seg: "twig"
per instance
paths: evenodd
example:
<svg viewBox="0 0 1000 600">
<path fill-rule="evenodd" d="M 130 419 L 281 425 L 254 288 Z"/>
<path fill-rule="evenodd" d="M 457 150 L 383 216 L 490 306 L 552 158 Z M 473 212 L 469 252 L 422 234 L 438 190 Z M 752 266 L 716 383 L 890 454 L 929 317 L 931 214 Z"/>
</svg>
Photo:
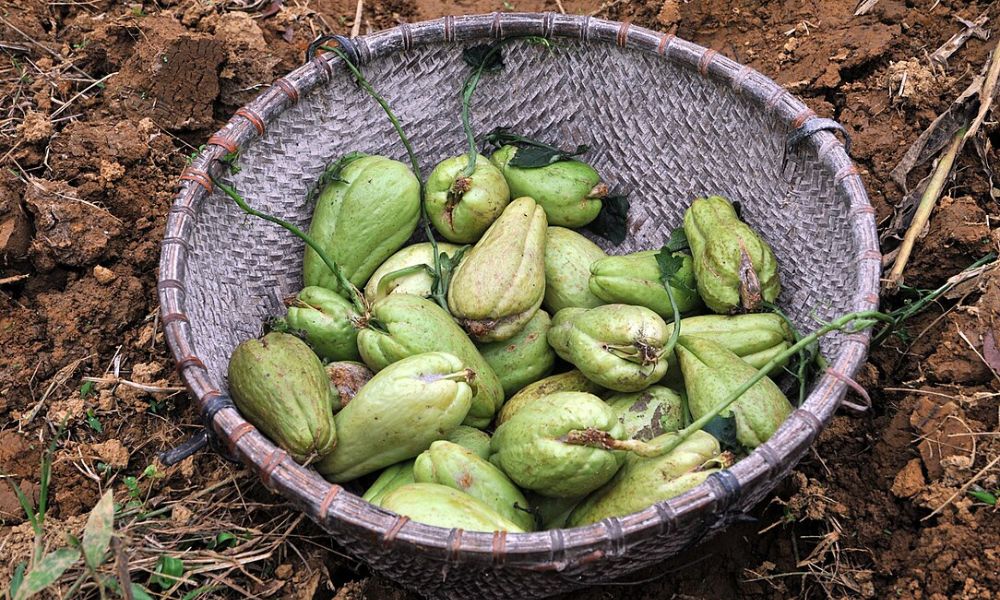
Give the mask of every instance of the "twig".
<svg viewBox="0 0 1000 600">
<path fill-rule="evenodd" d="M 110 73 L 92 83 L 76 94 L 51 114 L 49 119 L 56 117 L 68 108 L 71 104 L 90 90 L 100 85 L 110 78 L 118 74 L 117 70 L 116 72 Z"/>
<path fill-rule="evenodd" d="M 364 0 L 358 0 L 357 2 L 353 25 L 352 26 L 350 34 L 352 38 L 359 36 L 363 12 Z"/>
<path fill-rule="evenodd" d="M 557 7 L 561 14 L 566 14 L 566 11 L 563 5 L 561 0 L 555 0 Z"/>
<path fill-rule="evenodd" d="M 929 58 L 931 62 L 944 67 L 947 65 L 947 60 L 965 44 L 967 40 L 972 37 L 976 37 L 982 40 L 987 40 L 989 36 L 988 32 L 982 27 L 989 20 L 988 12 L 985 12 L 973 21 L 969 21 L 958 17 L 957 20 L 965 27 L 955 34 L 946 42 L 931 54 Z"/>
<path fill-rule="evenodd" d="M 17 282 L 29 278 L 30 274 L 21 274 L 23 275 L 9 276 L 11 277 L 0 278 L 0 285 L 4 285 Z"/>
<path fill-rule="evenodd" d="M 996 92 L 998 80 L 1000 77 L 1000 45 L 993 50 L 992 55 L 991 62 L 987 76 L 979 95 L 980 105 L 978 113 L 971 123 L 965 135 L 964 140 L 968 140 L 974 136 L 985 119 L 991 108 Z"/>
<path fill-rule="evenodd" d="M 143 384 L 131 381 L 118 377 L 83 377 L 82 381 L 89 382 L 107 384 L 120 384 L 140 390 L 149 393 L 163 393 L 184 391 L 185 387 L 168 386 L 162 387 Z"/>
<path fill-rule="evenodd" d="M 933 517 L 950 504 L 958 497 L 964 493 L 974 483 L 984 475 L 990 469 L 1000 462 L 1000 454 L 978 472 L 968 481 L 964 484 L 941 505 L 928 515 L 922 518 L 921 521 L 925 521 Z"/>
<path fill-rule="evenodd" d="M 954 137 L 950 146 L 940 160 L 926 189 L 911 223 L 905 235 L 892 270 L 884 283 L 884 290 L 889 293 L 895 293 L 902 281 L 902 274 L 908 262 L 917 238 L 923 230 L 939 198 L 959 152 L 964 144 L 966 129 L 961 127 Z"/>
<path fill-rule="evenodd" d="M 866 14 L 877 4 L 879 0 L 860 0 L 856 7 L 854 12 L 854 16 L 861 16 Z"/>
</svg>

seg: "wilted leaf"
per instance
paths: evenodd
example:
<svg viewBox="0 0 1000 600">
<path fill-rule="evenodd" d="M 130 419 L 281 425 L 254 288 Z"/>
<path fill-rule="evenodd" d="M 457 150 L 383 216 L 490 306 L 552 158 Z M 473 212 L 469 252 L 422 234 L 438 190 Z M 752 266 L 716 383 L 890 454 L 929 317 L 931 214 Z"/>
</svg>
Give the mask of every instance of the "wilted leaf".
<svg viewBox="0 0 1000 600">
<path fill-rule="evenodd" d="M 82 546 L 86 563 L 95 569 L 103 563 L 104 556 L 108 549 L 109 543 L 114 530 L 114 511 L 113 492 L 109 489 L 101 498 L 90 513 L 83 533 Z"/>
<path fill-rule="evenodd" d="M 330 183 L 337 182 L 345 182 L 341 175 L 344 168 L 353 162 L 368 155 L 366 153 L 354 151 L 346 154 L 326 167 L 326 168 L 319 178 L 316 184 L 309 193 L 307 201 L 312 202 Z"/>
<path fill-rule="evenodd" d="M 588 151 L 589 147 L 585 145 L 578 145 L 574 151 L 567 152 L 556 148 L 537 146 L 528 146 L 519 148 L 508 164 L 511 166 L 519 168 L 538 168 L 547 166 L 560 161 L 570 160 L 573 157 L 578 156 Z"/>
<path fill-rule="evenodd" d="M 65 571 L 75 563 L 80 557 L 79 551 L 71 548 L 62 548 L 45 555 L 25 576 L 13 600 L 24 600 L 42 591 L 57 581 Z"/>
<path fill-rule="evenodd" d="M 736 436 L 737 430 L 736 423 L 736 419 L 734 415 L 724 417 L 717 415 L 703 427 L 703 431 L 710 434 L 717 439 L 724 450 L 730 450 L 736 452 L 742 451 L 742 446 Z"/>
<path fill-rule="evenodd" d="M 677 227 L 671 231 L 669 238 L 664 248 L 670 252 L 677 252 L 689 249 L 689 243 L 683 227 Z"/>
<path fill-rule="evenodd" d="M 673 289 L 694 291 L 677 275 L 684 263 L 684 256 L 670 251 L 666 245 L 656 255 L 657 262 L 660 270 L 661 282 L 664 286 L 670 285 Z"/>
<path fill-rule="evenodd" d="M 477 69 L 481 67 L 485 71 L 490 72 L 500 70 L 504 67 L 500 48 L 495 44 L 486 44 L 469 47 L 465 49 L 462 54 L 463 60 L 470 66 Z"/>
<path fill-rule="evenodd" d="M 603 206 L 596 219 L 586 226 L 587 229 L 617 245 L 623 242 L 627 237 L 627 216 L 630 203 L 625 195 L 619 196 L 608 196 L 603 199 Z"/>
</svg>

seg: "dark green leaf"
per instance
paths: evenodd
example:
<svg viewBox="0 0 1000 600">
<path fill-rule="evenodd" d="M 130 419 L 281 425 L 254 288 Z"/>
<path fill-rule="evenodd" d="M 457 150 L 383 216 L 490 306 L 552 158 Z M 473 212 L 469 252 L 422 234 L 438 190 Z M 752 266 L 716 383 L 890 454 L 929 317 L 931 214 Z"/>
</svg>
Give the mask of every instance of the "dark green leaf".
<svg viewBox="0 0 1000 600">
<path fill-rule="evenodd" d="M 21 561 L 16 567 L 9 586 L 9 590 L 11 597 L 17 597 L 17 592 L 23 581 L 27 565 L 27 561 Z"/>
<path fill-rule="evenodd" d="M 997 500 L 997 496 L 984 490 L 978 489 L 980 490 L 970 490 L 968 494 L 977 500 L 991 506 L 996 506 Z"/>
<path fill-rule="evenodd" d="M 578 156 L 588 151 L 588 146 L 584 145 L 579 145 L 574 151 L 566 152 L 556 148 L 548 148 L 537 146 L 531 146 L 519 148 L 508 164 L 511 166 L 519 168 L 538 168 L 547 166 L 560 161 L 570 160 L 573 157 Z"/>
<path fill-rule="evenodd" d="M 689 243 L 683 227 L 677 227 L 671 231 L 668 241 L 664 247 L 667 251 L 672 253 L 687 250 L 689 249 Z"/>
<path fill-rule="evenodd" d="M 216 537 L 214 541 L 215 542 L 214 547 L 217 550 L 228 548 L 238 545 L 239 541 L 235 534 L 228 532 L 221 532 Z"/>
<path fill-rule="evenodd" d="M 742 214 L 742 204 L 738 201 L 732 201 L 731 203 L 736 214 L 739 220 L 743 221 Z"/>
<path fill-rule="evenodd" d="M 133 598 L 136 600 L 155 600 L 150 593 L 146 588 L 139 584 L 135 583 L 131 583 L 130 586 Z"/>
<path fill-rule="evenodd" d="M 182 597 L 182 600 L 193 600 L 201 596 L 215 591 L 221 588 L 220 586 L 212 585 L 205 585 L 207 586 L 202 586 L 188 592 Z"/>
<path fill-rule="evenodd" d="M 112 490 L 108 490 L 101 498 L 90 513 L 84 530 L 82 544 L 86 563 L 95 569 L 103 563 L 114 528 L 114 507 Z"/>
<path fill-rule="evenodd" d="M 80 392 L 81 398 L 86 398 L 93 392 L 94 386 L 94 381 L 86 381 L 81 385 Z"/>
<path fill-rule="evenodd" d="M 463 60 L 470 66 L 475 69 L 482 68 L 484 71 L 491 72 L 499 70 L 504 66 L 500 49 L 497 44 L 476 45 L 465 49 L 462 54 Z"/>
<path fill-rule="evenodd" d="M 627 215 L 630 203 L 625 195 L 609 196 L 603 199 L 603 207 L 596 219 L 585 227 L 597 235 L 606 239 L 616 245 L 622 243 L 626 238 L 628 233 L 627 224 Z"/>
<path fill-rule="evenodd" d="M 670 252 L 666 245 L 656 255 L 657 262 L 660 269 L 661 281 L 665 286 L 668 285 L 676 290 L 695 292 L 680 278 L 678 274 L 684 263 L 684 254 Z"/>
<path fill-rule="evenodd" d="M 26 515 L 28 520 L 36 531 L 39 532 L 39 525 L 37 522 L 35 510 L 31 501 L 23 492 L 18 484 L 11 478 L 6 478 L 12 488 L 18 501 Z"/>
<path fill-rule="evenodd" d="M 24 600 L 42 591 L 57 581 L 67 569 L 73 565 L 81 556 L 77 549 L 62 548 L 45 555 L 25 576 L 13 600 Z"/>
<path fill-rule="evenodd" d="M 97 417 L 92 409 L 88 409 L 86 413 L 86 421 L 89 426 L 94 430 L 99 433 L 103 433 L 103 425 Z"/>
<path fill-rule="evenodd" d="M 171 556 L 161 555 L 157 562 L 156 567 L 153 574 L 150 578 L 150 584 L 158 586 L 161 590 L 165 590 L 174 586 L 183 575 L 185 570 L 184 563 L 179 559 Z"/>
<path fill-rule="evenodd" d="M 727 417 L 718 415 L 703 426 L 703 431 L 710 434 L 717 439 L 724 450 L 730 450 L 734 452 L 741 452 L 743 449 L 736 436 L 737 431 L 735 415 L 731 415 Z"/>
<path fill-rule="evenodd" d="M 344 168 L 353 162 L 368 155 L 362 152 L 353 151 L 346 154 L 326 167 L 326 168 L 319 178 L 316 184 L 310 191 L 307 198 L 307 202 L 313 202 L 318 195 L 330 184 L 334 182 L 346 182 L 342 177 L 342 172 Z"/>
</svg>

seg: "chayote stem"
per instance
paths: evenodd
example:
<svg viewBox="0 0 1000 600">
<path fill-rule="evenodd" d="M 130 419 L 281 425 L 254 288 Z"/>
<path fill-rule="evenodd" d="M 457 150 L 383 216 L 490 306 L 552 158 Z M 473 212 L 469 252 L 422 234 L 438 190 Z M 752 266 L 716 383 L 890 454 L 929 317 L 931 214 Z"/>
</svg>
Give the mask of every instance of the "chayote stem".
<svg viewBox="0 0 1000 600">
<path fill-rule="evenodd" d="M 341 269 L 329 256 L 322 247 L 307 234 L 292 223 L 250 207 L 239 193 L 232 187 L 219 180 L 214 176 L 210 176 L 214 184 L 228 196 L 246 213 L 272 223 L 279 225 L 301 239 L 320 256 L 326 265 L 335 275 L 340 285 L 348 291 L 353 305 L 360 314 L 368 315 L 368 306 L 360 291 L 350 282 Z"/>
<path fill-rule="evenodd" d="M 388 292 L 388 287 L 391 282 L 402 277 L 421 272 L 425 272 L 433 276 L 433 271 L 429 265 L 423 264 L 419 264 L 402 268 L 388 273 L 381 278 L 377 286 L 377 296 L 384 297 Z"/>
</svg>

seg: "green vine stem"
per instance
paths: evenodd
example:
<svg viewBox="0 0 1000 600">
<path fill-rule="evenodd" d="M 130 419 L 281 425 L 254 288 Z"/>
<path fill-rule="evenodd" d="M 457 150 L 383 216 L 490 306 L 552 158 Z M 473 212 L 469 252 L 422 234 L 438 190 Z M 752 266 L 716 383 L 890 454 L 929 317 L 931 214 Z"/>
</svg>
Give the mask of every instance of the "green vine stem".
<svg viewBox="0 0 1000 600">
<path fill-rule="evenodd" d="M 340 268 L 317 242 L 295 225 L 278 217 L 257 210 L 248 205 L 242 196 L 232 187 L 224 183 L 215 177 L 210 175 L 212 182 L 240 207 L 246 213 L 282 227 L 301 239 L 318 254 L 325 264 L 335 275 L 340 285 L 348 291 L 352 303 L 360 315 L 369 315 L 369 308 L 365 299 L 359 290 L 348 279 Z"/>
</svg>

